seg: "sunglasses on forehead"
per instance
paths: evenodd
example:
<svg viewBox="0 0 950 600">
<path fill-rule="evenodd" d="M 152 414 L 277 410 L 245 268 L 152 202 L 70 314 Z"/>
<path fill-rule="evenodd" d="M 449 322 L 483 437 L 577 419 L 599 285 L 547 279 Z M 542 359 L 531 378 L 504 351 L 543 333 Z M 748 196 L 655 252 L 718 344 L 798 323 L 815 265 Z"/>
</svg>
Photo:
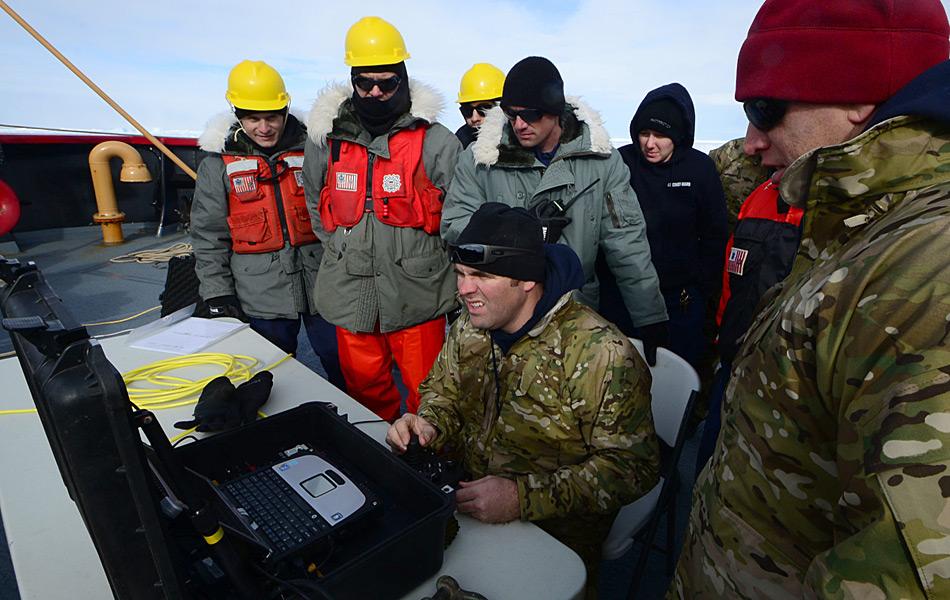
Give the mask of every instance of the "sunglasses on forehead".
<svg viewBox="0 0 950 600">
<path fill-rule="evenodd" d="M 401 82 L 401 78 L 397 75 L 382 79 L 376 79 L 361 75 L 356 75 L 352 77 L 352 84 L 364 92 L 371 92 L 374 87 L 378 87 L 382 93 L 388 93 L 397 89 Z"/>
<path fill-rule="evenodd" d="M 764 98 L 756 98 L 743 102 L 743 109 L 750 123 L 758 129 L 763 132 L 771 130 L 779 124 L 783 119 L 787 111 L 789 105 L 789 101 Z"/>
<path fill-rule="evenodd" d="M 496 106 L 496 103 L 484 103 L 480 104 L 464 104 L 460 105 L 459 109 L 463 117 L 467 119 L 472 117 L 473 113 L 476 112 L 483 117 L 487 114 L 487 112 Z"/>
<path fill-rule="evenodd" d="M 452 262 L 465 265 L 472 266 L 484 265 L 492 263 L 499 259 L 512 256 L 533 254 L 533 251 L 527 249 L 481 244 L 462 244 L 462 245 L 450 247 L 450 258 Z"/>
<path fill-rule="evenodd" d="M 510 122 L 514 123 L 519 117 L 526 123 L 530 124 L 538 121 L 546 114 L 540 109 L 529 108 L 518 110 L 513 110 L 512 108 L 503 106 L 503 111 Z"/>
</svg>

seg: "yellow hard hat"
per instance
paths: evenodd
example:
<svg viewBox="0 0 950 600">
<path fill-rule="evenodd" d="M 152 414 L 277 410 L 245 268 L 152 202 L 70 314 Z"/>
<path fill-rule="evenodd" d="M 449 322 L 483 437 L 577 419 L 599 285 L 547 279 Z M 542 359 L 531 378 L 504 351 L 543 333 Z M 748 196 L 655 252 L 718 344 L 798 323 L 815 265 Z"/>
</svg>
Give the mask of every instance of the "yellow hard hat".
<svg viewBox="0 0 950 600">
<path fill-rule="evenodd" d="M 410 58 L 402 36 L 394 26 L 381 18 L 373 16 L 368 16 L 361 19 L 351 26 L 347 33 L 345 40 L 345 64 L 352 67 L 358 67 L 395 64 Z"/>
<path fill-rule="evenodd" d="M 278 72 L 272 67 L 261 61 L 244 60 L 238 64 L 230 71 L 226 98 L 233 107 L 245 110 L 258 111 L 271 111 L 280 110 L 288 106 L 290 102 L 290 96 L 286 91 L 284 81 Z"/>
<path fill-rule="evenodd" d="M 462 76 L 457 103 L 464 103 L 482 100 L 493 100 L 502 96 L 505 74 L 495 66 L 487 63 L 476 63 Z"/>
</svg>

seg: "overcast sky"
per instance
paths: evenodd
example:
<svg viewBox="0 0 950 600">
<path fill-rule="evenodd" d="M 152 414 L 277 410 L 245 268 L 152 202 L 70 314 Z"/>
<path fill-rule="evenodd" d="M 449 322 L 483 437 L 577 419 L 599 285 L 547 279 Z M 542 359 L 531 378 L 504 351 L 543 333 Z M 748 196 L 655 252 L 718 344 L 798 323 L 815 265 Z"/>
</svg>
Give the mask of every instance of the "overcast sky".
<svg viewBox="0 0 950 600">
<path fill-rule="evenodd" d="M 211 116 L 227 108 L 224 98 L 228 70 L 242 59 L 264 60 L 282 72 L 295 107 L 308 110 L 319 90 L 332 81 L 346 80 L 349 71 L 343 62 L 344 35 L 351 24 L 364 15 L 378 15 L 400 28 L 412 57 L 407 62 L 409 76 L 440 88 L 447 102 L 441 121 L 454 130 L 462 121 L 454 103 L 461 75 L 475 62 L 490 62 L 505 71 L 526 55 L 546 55 L 560 68 L 567 94 L 579 95 L 602 114 L 612 138 L 627 138 L 630 118 L 646 91 L 677 80 L 692 93 L 697 113 L 697 140 L 725 140 L 745 134 L 745 118 L 733 98 L 736 56 L 760 2 L 756 0 L 551 0 L 544 1 L 482 0 L 463 2 L 436 0 L 333 2 L 306 0 L 301 2 L 144 0 L 7 0 L 8 4 L 138 120 L 156 134 L 199 133 Z M 0 110 L 0 124 L 119 131 L 132 131 L 128 124 L 4 13 L 0 12 L 0 81 L 4 81 Z"/>
</svg>

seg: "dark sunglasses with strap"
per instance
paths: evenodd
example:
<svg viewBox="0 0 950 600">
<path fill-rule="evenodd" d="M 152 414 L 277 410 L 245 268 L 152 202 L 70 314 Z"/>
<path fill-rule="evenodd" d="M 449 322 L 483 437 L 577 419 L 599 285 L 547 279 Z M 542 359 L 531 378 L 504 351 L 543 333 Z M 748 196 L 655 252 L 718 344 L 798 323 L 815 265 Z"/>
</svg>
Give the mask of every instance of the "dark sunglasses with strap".
<svg viewBox="0 0 950 600">
<path fill-rule="evenodd" d="M 456 246 L 450 246 L 450 258 L 452 262 L 470 266 L 476 266 L 489 264 L 503 258 L 520 255 L 534 254 L 532 250 L 520 248 L 471 243 L 472 244 L 463 244 Z"/>
<path fill-rule="evenodd" d="M 765 132 L 772 129 L 781 123 L 788 109 L 789 101 L 766 98 L 755 98 L 745 101 L 743 104 L 744 111 L 750 123 L 761 131 Z"/>
<path fill-rule="evenodd" d="M 382 93 L 388 93 L 397 89 L 401 82 L 401 78 L 397 75 L 382 79 L 376 79 L 361 75 L 354 75 L 351 83 L 364 92 L 369 93 L 374 87 L 378 87 Z"/>
<path fill-rule="evenodd" d="M 498 104 L 490 102 L 488 103 L 473 104 L 469 103 L 461 104 L 459 109 L 464 119 L 471 118 L 474 112 L 478 112 L 483 118 L 488 111 L 495 107 Z"/>
</svg>

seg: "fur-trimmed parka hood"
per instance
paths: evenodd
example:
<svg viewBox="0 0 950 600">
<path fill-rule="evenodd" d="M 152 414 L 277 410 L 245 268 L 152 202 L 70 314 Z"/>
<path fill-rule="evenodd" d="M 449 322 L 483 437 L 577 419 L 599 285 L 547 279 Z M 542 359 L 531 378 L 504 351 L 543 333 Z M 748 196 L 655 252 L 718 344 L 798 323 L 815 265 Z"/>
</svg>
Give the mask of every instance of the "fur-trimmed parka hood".
<svg viewBox="0 0 950 600">
<path fill-rule="evenodd" d="M 501 107 L 497 106 L 488 112 L 480 128 L 477 140 L 472 144 L 473 156 L 476 164 L 489 166 L 515 158 L 514 162 L 523 162 L 512 155 L 521 154 L 534 154 L 529 150 L 522 148 L 515 138 Z M 579 148 L 574 148 L 571 152 L 590 153 L 608 156 L 613 149 L 600 114 L 576 96 L 569 96 L 562 123 L 567 135 L 562 136 L 562 143 L 581 137 Z M 578 126 L 574 128 L 569 121 Z"/>
<path fill-rule="evenodd" d="M 216 115 L 209 120 L 205 129 L 198 139 L 198 145 L 201 150 L 218 154 L 223 153 L 228 136 L 238 123 L 238 119 L 232 111 L 226 111 Z M 301 110 L 291 107 L 290 112 L 301 124 L 306 123 L 308 118 L 307 113 Z"/>
<path fill-rule="evenodd" d="M 351 84 L 338 82 L 329 85 L 318 95 L 311 109 L 307 122 L 308 134 L 310 138 L 317 146 L 325 147 L 327 135 L 333 131 L 334 119 L 339 116 L 341 107 L 352 96 L 353 90 Z M 444 98 L 439 92 L 427 84 L 411 79 L 409 84 L 411 102 L 409 113 L 415 120 L 422 120 L 428 123 L 435 123 L 444 107 Z"/>
</svg>

